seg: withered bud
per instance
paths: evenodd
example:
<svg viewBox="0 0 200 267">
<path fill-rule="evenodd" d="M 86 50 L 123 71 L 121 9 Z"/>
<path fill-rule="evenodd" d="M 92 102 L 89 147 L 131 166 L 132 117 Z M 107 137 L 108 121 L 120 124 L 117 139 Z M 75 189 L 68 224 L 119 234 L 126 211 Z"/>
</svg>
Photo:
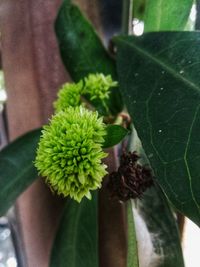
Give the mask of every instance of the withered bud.
<svg viewBox="0 0 200 267">
<path fill-rule="evenodd" d="M 127 152 L 129 153 L 124 152 L 120 159 L 120 166 L 116 172 L 112 172 L 109 176 L 108 188 L 111 194 L 111 197 L 119 199 L 121 201 L 126 201 L 130 199 L 141 198 L 143 193 L 145 192 L 147 188 L 151 187 L 153 184 L 153 177 L 151 169 L 147 166 L 143 166 L 138 163 L 139 157 L 136 152 Z"/>
</svg>

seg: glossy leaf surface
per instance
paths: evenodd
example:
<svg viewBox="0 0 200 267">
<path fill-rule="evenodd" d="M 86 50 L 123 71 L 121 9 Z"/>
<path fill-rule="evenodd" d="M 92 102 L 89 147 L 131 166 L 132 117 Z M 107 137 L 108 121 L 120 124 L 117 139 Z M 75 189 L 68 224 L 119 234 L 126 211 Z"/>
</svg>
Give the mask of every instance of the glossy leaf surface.
<svg viewBox="0 0 200 267">
<path fill-rule="evenodd" d="M 123 127 L 119 125 L 109 125 L 106 127 L 106 131 L 107 133 L 105 137 L 104 136 L 105 141 L 103 145 L 104 148 L 108 148 L 113 146 L 121 142 L 124 137 L 129 133 L 129 131 Z"/>
<path fill-rule="evenodd" d="M 113 59 L 108 54 L 93 27 L 76 6 L 72 4 L 70 0 L 65 0 L 61 6 L 60 10 L 58 14 L 55 26 L 57 36 L 61 55 L 63 62 L 70 74 L 73 80 L 76 82 L 88 75 L 90 73 L 102 73 L 106 75 L 110 74 L 112 76 L 113 80 L 117 80 L 117 76 L 115 63 Z M 111 93 L 110 99 L 108 103 L 109 110 L 114 114 L 122 110 L 122 102 L 120 97 L 118 88 L 114 88 Z M 102 102 L 92 102 L 98 110 L 102 113 L 106 113 L 105 108 L 101 103 Z"/>
<path fill-rule="evenodd" d="M 116 41 L 118 45 L 118 68 L 120 81 L 121 91 L 139 137 L 142 141 L 142 145 L 154 170 L 156 179 L 173 205 L 200 226 L 200 139 L 199 135 L 200 131 L 200 85 L 199 74 L 200 36 L 198 32 L 185 32 L 169 33 L 151 33 L 145 34 L 141 37 L 119 37 Z"/>
<path fill-rule="evenodd" d="M 170 31 L 168 30 L 174 31 L 183 30 L 187 23 L 192 6 L 192 5 L 194 1 L 192 0 L 183 0 L 177 1 L 171 0 L 165 1 L 167 0 L 155 0 L 151 1 L 147 1 L 145 6 L 144 25 L 145 32 L 156 31 Z"/>
<path fill-rule="evenodd" d="M 93 193 L 92 200 L 89 200 L 85 198 L 79 203 L 69 199 L 66 204 L 64 211 L 54 244 L 52 252 L 51 259 L 50 267 L 61 267 L 65 266 L 76 267 L 98 267 L 98 234 L 97 211 L 97 193 Z"/>
<path fill-rule="evenodd" d="M 41 130 L 35 130 L 19 138 L 15 141 L 11 143 L 0 152 L 0 171 L 1 169 L 0 176 L 0 216 L 2 216 L 10 207 L 15 201 L 18 196 L 30 185 L 36 180 L 37 176 L 37 171 L 33 164 L 35 157 L 36 148 L 40 137 Z"/>
</svg>

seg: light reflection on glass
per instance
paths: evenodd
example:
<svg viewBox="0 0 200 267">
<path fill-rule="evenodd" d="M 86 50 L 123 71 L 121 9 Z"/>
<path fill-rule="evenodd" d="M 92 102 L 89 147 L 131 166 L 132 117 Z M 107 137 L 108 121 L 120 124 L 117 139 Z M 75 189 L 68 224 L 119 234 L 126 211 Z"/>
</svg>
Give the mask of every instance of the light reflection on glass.
<svg viewBox="0 0 200 267">
<path fill-rule="evenodd" d="M 0 267 L 17 267 L 17 263 L 15 255 L 15 253 L 12 241 L 11 231 L 9 228 L 8 221 L 5 216 L 4 218 L 0 218 Z"/>
</svg>

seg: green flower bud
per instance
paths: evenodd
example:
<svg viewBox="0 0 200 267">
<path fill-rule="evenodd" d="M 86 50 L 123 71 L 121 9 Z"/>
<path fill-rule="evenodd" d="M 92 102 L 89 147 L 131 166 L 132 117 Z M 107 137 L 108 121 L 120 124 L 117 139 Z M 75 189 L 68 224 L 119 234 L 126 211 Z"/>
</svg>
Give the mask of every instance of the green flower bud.
<svg viewBox="0 0 200 267">
<path fill-rule="evenodd" d="M 113 81 L 111 75 L 109 75 L 105 76 L 105 75 L 101 73 L 100 74 L 96 73 L 98 74 L 90 74 L 84 79 L 85 83 L 84 88 L 84 94 L 88 94 L 89 95 L 91 100 L 98 99 L 99 99 L 103 101 L 109 98 L 110 90 L 113 87 L 115 87 L 119 84 L 115 81 Z"/>
<path fill-rule="evenodd" d="M 67 83 L 62 86 L 58 93 L 58 98 L 54 103 L 55 112 L 63 111 L 69 107 L 71 106 L 74 107 L 81 105 L 81 95 L 83 88 L 83 82 L 81 81 L 78 83 Z"/>
<path fill-rule="evenodd" d="M 106 175 L 106 165 L 102 164 L 102 159 L 108 155 L 102 151 L 102 146 L 106 132 L 104 123 L 102 122 L 102 118 L 98 118 L 98 113 L 90 111 L 81 106 L 74 108 L 69 106 L 63 113 L 62 111 L 53 116 L 49 125 L 44 126 L 38 148 L 35 163 L 35 165 L 41 175 L 47 177 L 46 180 L 49 185 L 59 194 L 70 197 L 80 202 L 83 197 L 91 198 L 90 191 L 101 187 L 102 178 Z"/>
</svg>

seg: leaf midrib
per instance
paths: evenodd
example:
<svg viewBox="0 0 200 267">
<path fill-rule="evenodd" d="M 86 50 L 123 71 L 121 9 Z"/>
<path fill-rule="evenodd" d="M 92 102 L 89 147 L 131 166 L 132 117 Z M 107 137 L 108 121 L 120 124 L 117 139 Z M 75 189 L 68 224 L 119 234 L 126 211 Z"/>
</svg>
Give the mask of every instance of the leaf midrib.
<svg viewBox="0 0 200 267">
<path fill-rule="evenodd" d="M 127 46 L 131 47 L 136 50 L 139 54 L 141 54 L 145 57 L 149 59 L 155 63 L 162 67 L 162 69 L 169 73 L 175 78 L 181 81 L 185 84 L 186 84 L 194 90 L 200 94 L 200 88 L 194 83 L 187 79 L 182 75 L 181 75 L 177 72 L 170 66 L 169 66 L 162 61 L 158 58 L 155 56 L 151 54 L 145 50 L 132 43 L 129 42 L 131 41 L 127 41 L 121 38 L 118 38 L 121 42 L 126 44 Z"/>
<path fill-rule="evenodd" d="M 200 88 L 194 83 L 184 77 L 177 72 L 170 66 L 169 66 L 162 61 L 158 58 L 145 50 L 139 47 L 133 43 L 130 43 L 130 41 L 127 41 L 121 38 L 118 38 L 120 41 L 130 47 L 136 51 L 141 55 L 149 59 L 153 62 L 160 66 L 162 69 L 169 73 L 176 79 L 177 79 L 185 84 L 186 84 L 196 92 L 200 93 Z M 190 171 L 187 160 L 187 149 L 188 147 L 186 145 L 185 153 L 183 156 L 183 160 L 184 160 L 188 175 L 188 177 L 190 185 L 190 190 L 192 198 L 194 203 L 197 208 L 198 213 L 200 214 L 200 206 L 197 201 L 192 188 L 192 184 Z M 189 132 L 188 140 L 188 144 L 189 142 L 191 132 Z"/>
</svg>

